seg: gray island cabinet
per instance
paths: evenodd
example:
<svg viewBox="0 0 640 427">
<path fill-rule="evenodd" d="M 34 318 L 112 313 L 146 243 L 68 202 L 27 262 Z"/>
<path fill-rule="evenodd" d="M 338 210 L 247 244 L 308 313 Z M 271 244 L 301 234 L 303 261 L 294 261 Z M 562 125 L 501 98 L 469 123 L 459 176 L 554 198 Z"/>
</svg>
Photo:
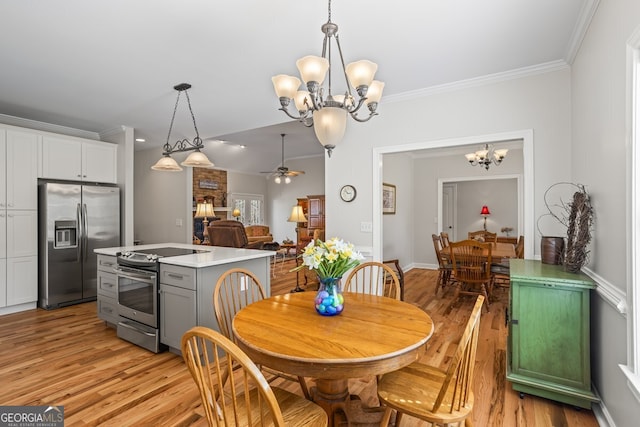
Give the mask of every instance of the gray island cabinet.
<svg viewBox="0 0 640 427">
<path fill-rule="evenodd" d="M 114 260 L 118 252 L 158 248 L 174 247 L 198 250 L 203 252 L 172 257 L 160 258 L 158 281 L 159 291 L 160 341 L 174 352 L 179 352 L 182 335 L 193 326 L 199 325 L 219 330 L 215 316 L 213 305 L 213 292 L 217 281 L 222 274 L 231 268 L 244 268 L 255 274 L 265 288 L 265 292 L 270 296 L 270 259 L 274 252 L 268 251 L 169 243 L 117 248 L 96 249 L 96 252 L 105 259 Z M 114 304 L 114 299 L 104 299 L 117 297 L 117 290 L 115 295 L 98 292 L 98 307 L 103 307 L 103 303 Z M 98 316 L 109 323 L 116 321 L 116 316 L 105 318 L 104 314 L 99 310 Z M 107 272 L 102 270 L 103 275 Z"/>
</svg>

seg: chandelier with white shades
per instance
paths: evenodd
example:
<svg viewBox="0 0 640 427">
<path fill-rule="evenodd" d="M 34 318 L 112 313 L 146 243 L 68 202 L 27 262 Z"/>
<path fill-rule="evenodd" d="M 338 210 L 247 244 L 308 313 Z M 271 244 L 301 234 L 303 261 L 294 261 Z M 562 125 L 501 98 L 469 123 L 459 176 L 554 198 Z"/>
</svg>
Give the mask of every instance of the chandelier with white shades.
<svg viewBox="0 0 640 427">
<path fill-rule="evenodd" d="M 484 148 L 473 153 L 469 153 L 465 155 L 468 162 L 473 166 L 477 166 L 484 167 L 487 171 L 491 164 L 500 165 L 506 156 L 508 149 L 495 149 L 493 145 L 489 144 L 485 144 Z"/>
<path fill-rule="evenodd" d="M 271 78 L 281 105 L 280 109 L 290 117 L 299 121 L 308 127 L 313 126 L 318 139 L 331 157 L 332 151 L 342 139 L 346 130 L 347 114 L 360 123 L 367 121 L 377 114 L 376 110 L 385 84 L 373 79 L 377 69 L 377 64 L 367 60 L 356 61 L 345 65 L 338 35 L 338 26 L 331 21 L 331 0 L 328 1 L 328 21 L 320 28 L 324 34 L 322 56 L 307 56 L 298 60 L 296 64 L 307 90 L 298 90 L 301 82 L 297 77 L 280 74 Z M 335 40 L 343 73 L 346 83 L 346 89 L 344 93 L 334 95 L 332 91 L 331 39 Z M 370 114 L 363 118 L 358 116 L 359 109 L 366 104 Z M 289 113 L 289 105 L 293 98 L 298 115 Z M 322 86 L 328 71 L 327 92 Z M 351 88 L 355 89 L 358 95 L 358 100 L 353 96 Z"/>
</svg>

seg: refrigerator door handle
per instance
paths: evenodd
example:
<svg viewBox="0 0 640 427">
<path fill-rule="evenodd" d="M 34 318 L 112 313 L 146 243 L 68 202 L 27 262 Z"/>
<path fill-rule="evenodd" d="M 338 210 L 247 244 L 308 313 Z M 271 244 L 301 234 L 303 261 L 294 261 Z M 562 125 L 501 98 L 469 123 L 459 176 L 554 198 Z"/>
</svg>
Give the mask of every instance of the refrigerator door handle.
<svg viewBox="0 0 640 427">
<path fill-rule="evenodd" d="M 84 202 L 82 205 L 83 233 L 82 232 L 83 241 L 83 245 L 82 243 L 83 251 L 83 259 L 87 259 L 88 241 L 88 223 L 87 210 L 87 206 Z"/>
<path fill-rule="evenodd" d="M 79 202 L 77 205 L 77 216 L 76 220 L 78 225 L 78 230 L 79 236 L 76 237 L 77 240 L 79 240 L 79 244 L 77 244 L 77 256 L 78 260 L 82 260 L 82 256 L 83 236 L 84 234 L 82 218 L 81 204 Z"/>
</svg>

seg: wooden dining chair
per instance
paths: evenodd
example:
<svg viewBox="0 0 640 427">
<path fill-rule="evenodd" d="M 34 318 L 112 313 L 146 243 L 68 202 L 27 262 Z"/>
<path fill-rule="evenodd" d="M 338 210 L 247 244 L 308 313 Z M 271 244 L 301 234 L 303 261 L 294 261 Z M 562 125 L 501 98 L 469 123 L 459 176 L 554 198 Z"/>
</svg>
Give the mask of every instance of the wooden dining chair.
<svg viewBox="0 0 640 427">
<path fill-rule="evenodd" d="M 372 261 L 360 264 L 351 271 L 346 280 L 344 287 L 344 292 L 349 292 L 379 295 L 401 300 L 401 290 L 398 278 L 392 269 L 388 266 L 379 262 Z"/>
<path fill-rule="evenodd" d="M 447 254 L 445 259 L 445 250 L 441 243 L 442 239 L 436 234 L 432 234 L 432 239 L 439 267 L 438 272 L 438 280 L 435 289 L 436 296 L 440 287 L 444 291 L 446 285 L 452 282 L 452 267 Z"/>
<path fill-rule="evenodd" d="M 390 259 L 381 262 L 385 265 L 391 269 L 395 274 L 398 278 L 398 282 L 400 285 L 400 301 L 404 301 L 404 272 L 400 266 L 400 260 L 396 259 Z M 389 277 L 387 280 L 387 285 L 391 285 L 392 280 L 393 282 L 393 277 Z"/>
<path fill-rule="evenodd" d="M 492 253 L 492 243 L 481 243 L 475 240 L 464 240 L 459 242 L 451 242 L 449 247 L 450 258 L 454 275 L 458 284 L 454 297 L 454 302 L 458 299 L 460 295 L 481 295 L 485 297 L 487 310 L 488 312 L 490 303 L 489 298 L 491 293 L 493 284 L 491 271 Z"/>
<path fill-rule="evenodd" d="M 479 230 L 477 231 L 468 232 L 468 239 L 476 240 L 482 243 L 497 243 L 497 233 L 493 233 L 485 230 Z"/>
<path fill-rule="evenodd" d="M 183 335 L 181 343 L 182 356 L 199 390 L 203 409 L 210 426 L 242 425 L 247 426 L 327 426 L 327 414 L 320 406 L 296 394 L 269 385 L 261 371 L 239 347 L 224 335 L 206 327 L 196 326 Z"/>
<path fill-rule="evenodd" d="M 265 298 L 265 293 L 264 288 L 257 277 L 251 271 L 241 268 L 236 268 L 225 271 L 219 278 L 214 288 L 213 301 L 214 311 L 220 332 L 235 343 L 236 341 L 232 328 L 233 319 L 238 311 L 250 304 Z M 261 367 L 264 371 L 274 376 L 272 380 L 278 377 L 299 383 L 305 398 L 310 399 L 310 395 L 304 377 L 294 377 L 279 371 L 273 370 L 267 367 Z"/>
<path fill-rule="evenodd" d="M 520 235 L 518 239 L 517 243 L 515 247 L 516 257 L 520 259 L 524 259 L 524 236 Z"/>
<path fill-rule="evenodd" d="M 448 233 L 446 232 L 440 232 L 440 236 L 441 244 L 442 248 L 446 248 L 448 247 L 450 242 Z"/>
<path fill-rule="evenodd" d="M 387 426 L 393 410 L 397 411 L 395 426 L 398 426 L 404 413 L 431 423 L 446 426 L 464 421 L 466 426 L 472 426 L 470 416 L 473 409 L 474 397 L 472 388 L 479 331 L 480 317 L 484 297 L 480 295 L 477 299 L 461 338 L 446 370 L 419 362 L 414 363 L 399 370 L 384 374 L 378 382 L 378 397 L 386 409 L 380 426 Z"/>
</svg>

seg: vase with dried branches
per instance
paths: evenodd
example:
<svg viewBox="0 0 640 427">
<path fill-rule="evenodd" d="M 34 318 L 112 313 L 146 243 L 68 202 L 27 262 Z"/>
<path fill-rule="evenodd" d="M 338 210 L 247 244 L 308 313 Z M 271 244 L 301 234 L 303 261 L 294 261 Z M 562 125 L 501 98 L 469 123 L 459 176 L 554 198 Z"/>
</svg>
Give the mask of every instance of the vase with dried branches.
<svg viewBox="0 0 640 427">
<path fill-rule="evenodd" d="M 562 245 L 564 249 L 559 259 L 567 272 L 578 273 L 582 267 L 588 260 L 589 251 L 587 247 L 591 240 L 594 212 L 591 203 L 589 195 L 583 185 L 565 182 L 561 182 L 552 185 L 545 191 L 544 200 L 549 213 L 544 215 L 550 215 L 554 218 L 567 229 L 566 245 Z M 556 203 L 551 203 L 548 198 L 550 192 L 553 188 L 562 185 L 575 187 L 575 191 L 570 202 L 566 202 L 561 199 Z M 543 248 L 545 243 L 545 237 L 543 237 Z"/>
</svg>

